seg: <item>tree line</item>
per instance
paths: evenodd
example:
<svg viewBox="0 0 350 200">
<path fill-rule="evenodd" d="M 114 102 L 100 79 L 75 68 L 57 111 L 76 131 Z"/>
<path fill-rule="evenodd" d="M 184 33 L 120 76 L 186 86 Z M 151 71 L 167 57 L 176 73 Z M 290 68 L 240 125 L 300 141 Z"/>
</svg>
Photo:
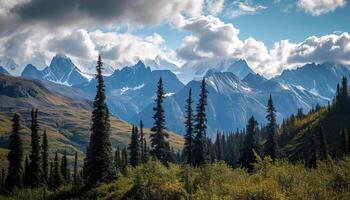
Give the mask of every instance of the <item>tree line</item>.
<svg viewBox="0 0 350 200">
<path fill-rule="evenodd" d="M 218 132 L 214 141 L 207 137 L 206 108 L 209 94 L 207 88 L 205 79 L 201 80 L 199 99 L 193 110 L 192 90 L 189 89 L 186 101 L 184 126 L 186 131 L 184 137 L 185 143 L 182 151 L 175 152 L 170 146 L 166 129 L 165 111 L 163 105 L 165 94 L 162 77 L 160 78 L 157 86 L 156 97 L 154 102 L 153 127 L 151 128 L 150 145 L 147 144 L 147 139 L 144 133 L 144 126 L 141 119 L 139 126 L 132 125 L 130 145 L 123 148 L 117 147 L 114 152 L 110 138 L 111 133 L 108 107 L 106 101 L 104 80 L 102 75 L 103 67 L 101 56 L 99 56 L 96 68 L 96 94 L 93 104 L 91 133 L 89 143 L 87 147 L 82 169 L 78 168 L 78 153 L 74 153 L 73 174 L 67 159 L 66 151 L 60 159 L 57 151 L 53 160 L 49 160 L 49 148 L 48 137 L 45 130 L 41 139 L 37 117 L 39 111 L 33 109 L 31 113 L 31 150 L 26 157 L 23 148 L 23 142 L 20 136 L 20 116 L 16 113 L 12 120 L 12 129 L 9 140 L 9 150 L 8 157 L 9 165 L 7 171 L 2 169 L 0 178 L 2 190 L 12 192 L 15 188 L 28 187 L 34 188 L 45 186 L 55 189 L 66 183 L 72 183 L 77 186 L 93 187 L 103 183 L 109 182 L 116 178 L 117 173 L 125 173 L 128 165 L 135 167 L 147 162 L 151 159 L 156 159 L 166 166 L 171 162 L 182 163 L 197 167 L 219 161 L 223 161 L 235 167 L 245 167 L 249 173 L 255 170 L 253 166 L 259 157 L 270 157 L 273 162 L 279 157 L 277 150 L 278 144 L 288 131 L 290 126 L 295 120 L 307 117 L 300 108 L 296 116 L 292 115 L 283 121 L 280 128 L 276 121 L 276 110 L 273 104 L 273 98 L 270 94 L 267 104 L 266 116 L 267 124 L 259 128 L 258 123 L 254 116 L 250 117 L 244 130 L 239 131 L 222 133 Z M 347 81 L 345 76 L 342 81 L 342 86 L 338 85 L 335 99 L 332 105 L 346 120 L 349 112 L 349 99 Z M 317 157 L 313 138 L 312 138 L 308 156 L 305 160 L 308 167 L 315 168 Z M 320 127 L 317 135 L 324 157 L 329 157 L 328 144 L 324 133 Z M 343 151 L 347 156 L 350 152 L 349 137 L 345 126 L 342 130 Z M 321 106 L 317 105 L 308 114 L 322 110 Z M 278 131 L 283 133 L 277 137 Z"/>
</svg>

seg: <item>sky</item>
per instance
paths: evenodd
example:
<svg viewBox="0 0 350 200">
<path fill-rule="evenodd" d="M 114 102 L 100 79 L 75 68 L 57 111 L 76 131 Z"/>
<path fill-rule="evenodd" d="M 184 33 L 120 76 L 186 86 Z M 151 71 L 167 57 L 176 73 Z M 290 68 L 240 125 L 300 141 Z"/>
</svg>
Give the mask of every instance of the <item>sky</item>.
<svg viewBox="0 0 350 200">
<path fill-rule="evenodd" d="M 19 65 L 23 67 L 30 63 L 42 68 L 48 65 L 53 56 L 58 53 L 67 55 L 84 71 L 88 72 L 92 71 L 98 54 L 102 55 L 104 62 L 114 67 L 120 67 L 134 64 L 139 60 L 154 59 L 159 56 L 180 66 L 185 63 L 202 61 L 208 59 L 232 58 L 245 59 L 249 65 L 255 72 L 271 77 L 287 69 L 292 69 L 307 63 L 314 62 L 319 63 L 327 61 L 350 65 L 350 6 L 347 0 L 243 0 L 236 1 L 227 0 L 90 0 L 0 0 L 0 58 L 11 58 Z"/>
</svg>

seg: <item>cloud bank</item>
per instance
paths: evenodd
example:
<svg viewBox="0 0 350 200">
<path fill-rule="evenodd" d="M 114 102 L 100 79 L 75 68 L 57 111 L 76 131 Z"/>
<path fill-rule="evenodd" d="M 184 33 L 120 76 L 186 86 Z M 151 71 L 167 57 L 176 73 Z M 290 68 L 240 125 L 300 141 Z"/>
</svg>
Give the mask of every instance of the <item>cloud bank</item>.
<svg viewBox="0 0 350 200">
<path fill-rule="evenodd" d="M 305 11 L 305 12 L 314 16 L 317 16 L 331 12 L 335 10 L 340 7 L 344 7 L 346 3 L 346 0 L 298 0 L 297 4 L 299 8 L 300 8 Z"/>
</svg>

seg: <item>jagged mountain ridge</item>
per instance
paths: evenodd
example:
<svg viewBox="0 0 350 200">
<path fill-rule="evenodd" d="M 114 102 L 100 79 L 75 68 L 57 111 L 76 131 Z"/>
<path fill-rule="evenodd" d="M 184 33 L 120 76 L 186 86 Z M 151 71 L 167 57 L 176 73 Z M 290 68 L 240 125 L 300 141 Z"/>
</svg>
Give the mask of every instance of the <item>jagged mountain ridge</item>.
<svg viewBox="0 0 350 200">
<path fill-rule="evenodd" d="M 30 64 L 26 66 L 21 75 L 21 76 L 26 78 L 42 80 L 46 80 L 61 84 L 68 85 L 76 85 L 88 82 L 88 80 L 74 64 L 69 58 L 63 55 L 57 54 L 52 60 L 49 66 L 43 69 L 44 70 L 39 70 L 34 66 Z"/>
<path fill-rule="evenodd" d="M 244 128 L 247 120 L 250 116 L 254 115 L 260 124 L 265 124 L 265 120 L 267 99 L 268 99 L 270 92 L 273 97 L 275 105 L 278 111 L 277 115 L 279 123 L 285 117 L 297 111 L 297 108 L 302 108 L 307 111 L 318 103 L 324 105 L 327 101 L 323 98 L 313 94 L 294 85 L 281 85 L 276 82 L 268 80 L 263 80 L 264 84 L 270 84 L 276 87 L 272 90 L 264 90 L 260 88 L 251 86 L 254 84 L 245 82 L 230 72 L 217 72 L 211 74 L 206 77 L 206 81 L 209 94 L 208 98 L 207 115 L 208 134 L 211 136 L 218 130 L 232 130 Z M 193 98 L 195 102 L 198 101 L 199 90 L 200 86 L 200 81 L 191 81 L 182 89 L 177 93 L 165 100 L 164 105 L 166 112 L 166 119 L 168 128 L 180 134 L 184 133 L 183 123 L 185 110 L 185 101 L 187 97 L 188 91 L 191 88 L 193 92 Z M 145 119 L 145 126 L 152 126 L 152 121 L 151 117 L 153 105 L 150 105 L 141 112 L 130 120 L 135 123 L 139 118 Z"/>
</svg>

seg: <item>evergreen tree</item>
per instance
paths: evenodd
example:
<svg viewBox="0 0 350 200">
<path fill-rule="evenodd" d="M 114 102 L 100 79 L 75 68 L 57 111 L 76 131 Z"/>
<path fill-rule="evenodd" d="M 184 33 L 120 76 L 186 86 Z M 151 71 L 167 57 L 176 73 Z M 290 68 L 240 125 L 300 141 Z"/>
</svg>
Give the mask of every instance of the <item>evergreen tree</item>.
<svg viewBox="0 0 350 200">
<path fill-rule="evenodd" d="M 121 160 L 120 150 L 118 146 L 115 152 L 114 161 L 115 166 L 118 172 L 121 168 L 121 163 L 122 165 Z"/>
<path fill-rule="evenodd" d="M 157 92 L 155 102 L 155 106 L 153 109 L 155 112 L 153 116 L 154 121 L 154 125 L 151 129 L 152 133 L 150 137 L 151 137 L 151 145 L 152 147 L 151 154 L 159 160 L 164 164 L 166 165 L 170 159 L 170 147 L 168 141 L 166 140 L 168 137 L 168 133 L 166 133 L 164 110 L 162 104 L 164 100 L 164 93 L 162 77 L 161 79 L 160 77 L 157 88 Z"/>
<path fill-rule="evenodd" d="M 330 157 L 328 149 L 328 145 L 326 141 L 326 138 L 323 131 L 321 127 L 319 129 L 319 137 L 321 149 L 323 155 L 323 159 L 328 160 L 326 159 L 330 159 Z"/>
<path fill-rule="evenodd" d="M 193 104 L 192 96 L 192 92 L 190 88 L 188 95 L 188 99 L 186 101 L 187 105 L 186 106 L 185 125 L 186 129 L 186 133 L 184 137 L 185 141 L 183 152 L 184 156 L 186 160 L 186 163 L 192 165 L 193 163 L 193 121 L 193 117 L 192 102 Z"/>
<path fill-rule="evenodd" d="M 96 69 L 97 69 L 97 73 L 96 77 L 97 83 L 97 90 L 93 105 L 94 109 L 92 113 L 92 123 L 90 140 L 87 153 L 86 162 L 86 182 L 88 186 L 93 186 L 101 182 L 107 182 L 111 180 L 115 177 L 115 169 L 113 166 L 113 160 L 112 145 L 110 139 L 110 130 L 109 111 L 106 102 L 104 81 L 102 76 L 103 64 L 101 60 L 101 56 L 99 56 Z"/>
<path fill-rule="evenodd" d="M 58 153 L 56 152 L 54 161 L 53 180 L 53 188 L 57 189 L 58 188 L 63 184 L 63 179 L 62 177 L 60 168 L 59 163 Z"/>
<path fill-rule="evenodd" d="M 206 109 L 208 93 L 206 86 L 205 79 L 203 79 L 201 83 L 201 89 L 199 97 L 199 101 L 197 105 L 196 110 L 197 113 L 195 119 L 195 124 L 194 129 L 195 133 L 193 149 L 193 155 L 194 165 L 198 166 L 206 163 L 207 159 L 208 159 L 207 154 L 208 151 L 206 147 L 206 127 L 207 129 L 206 122 Z"/>
<path fill-rule="evenodd" d="M 144 125 L 142 120 L 140 120 L 140 158 L 142 163 L 145 163 L 146 162 L 145 157 L 145 150 L 144 146 L 145 147 L 144 143 L 145 139 L 144 133 L 143 131 Z"/>
<path fill-rule="evenodd" d="M 74 185 L 77 185 L 78 183 L 78 156 L 77 152 L 75 152 L 74 163 L 74 170 L 73 179 Z"/>
<path fill-rule="evenodd" d="M 342 138 L 342 147 L 343 153 L 344 155 L 348 155 L 350 152 L 350 147 L 349 136 L 346 128 L 343 128 L 341 132 Z"/>
<path fill-rule="evenodd" d="M 265 154 L 266 156 L 270 156 L 272 160 L 275 160 L 276 158 L 276 144 L 275 137 L 277 124 L 276 123 L 276 115 L 275 113 L 276 111 L 273 105 L 272 96 L 270 95 L 268 102 L 267 109 L 267 113 L 266 118 L 268 122 L 266 129 L 267 133 L 267 140 L 265 144 Z"/>
<path fill-rule="evenodd" d="M 53 170 L 54 170 L 53 162 L 51 160 L 50 163 L 49 176 L 48 185 L 52 188 L 54 184 L 54 174 Z"/>
<path fill-rule="evenodd" d="M 121 165 L 121 169 L 124 174 L 126 173 L 126 169 L 128 165 L 128 159 L 129 161 L 128 156 L 127 149 L 126 147 L 122 150 Z"/>
<path fill-rule="evenodd" d="M 217 132 L 215 144 L 215 157 L 217 161 L 225 160 L 224 159 L 224 151 L 223 136 L 219 133 L 221 132 Z"/>
<path fill-rule="evenodd" d="M 253 116 L 248 120 L 248 123 L 246 129 L 246 133 L 243 145 L 241 156 L 239 160 L 239 164 L 241 164 L 244 168 L 248 169 L 248 173 L 253 171 L 253 163 L 256 162 L 256 154 L 258 151 L 258 146 L 256 138 L 257 131 L 257 127 L 258 123 Z"/>
<path fill-rule="evenodd" d="M 68 172 L 68 166 L 66 152 L 64 152 L 64 154 L 61 159 L 60 171 L 61 171 L 62 176 L 65 181 L 68 181 L 69 177 Z"/>
<path fill-rule="evenodd" d="M 143 141 L 144 148 L 143 146 L 144 152 L 144 163 L 148 162 L 150 155 L 150 150 L 148 146 L 147 147 L 147 142 L 145 138 L 144 139 L 144 143 Z"/>
<path fill-rule="evenodd" d="M 13 124 L 12 125 L 12 131 L 9 140 L 9 152 L 7 158 L 9 162 L 8 171 L 8 175 L 6 179 L 6 188 L 11 191 L 16 187 L 21 188 L 23 185 L 23 155 L 24 157 L 23 146 L 22 141 L 19 134 L 20 126 L 20 119 L 19 115 L 15 114 L 12 120 Z"/>
<path fill-rule="evenodd" d="M 311 142 L 310 157 L 308 161 L 308 168 L 312 169 L 316 169 L 317 167 L 317 156 L 316 151 L 315 144 L 313 140 L 313 138 Z"/>
<path fill-rule="evenodd" d="M 38 110 L 36 109 L 37 110 L 32 109 L 31 116 L 31 146 L 29 170 L 30 175 L 30 183 L 31 187 L 39 187 L 42 183 L 42 170 L 41 160 L 40 141 L 40 137 L 38 133 L 38 125 L 37 116 Z"/>
<path fill-rule="evenodd" d="M 45 130 L 43 135 L 42 148 L 42 167 L 43 175 L 43 179 L 47 184 L 49 176 L 48 171 L 48 158 L 49 160 L 48 155 L 49 157 L 48 152 L 48 140 L 46 130 Z"/>
<path fill-rule="evenodd" d="M 130 153 L 130 162 L 131 166 L 135 167 L 136 166 L 140 163 L 140 143 L 138 131 L 137 127 L 133 126 L 132 128 L 131 143 L 130 143 L 128 148 Z"/>
<path fill-rule="evenodd" d="M 23 179 L 24 185 L 25 186 L 27 187 L 30 186 L 30 168 L 29 159 L 27 155 L 25 159 L 24 175 Z"/>
</svg>

